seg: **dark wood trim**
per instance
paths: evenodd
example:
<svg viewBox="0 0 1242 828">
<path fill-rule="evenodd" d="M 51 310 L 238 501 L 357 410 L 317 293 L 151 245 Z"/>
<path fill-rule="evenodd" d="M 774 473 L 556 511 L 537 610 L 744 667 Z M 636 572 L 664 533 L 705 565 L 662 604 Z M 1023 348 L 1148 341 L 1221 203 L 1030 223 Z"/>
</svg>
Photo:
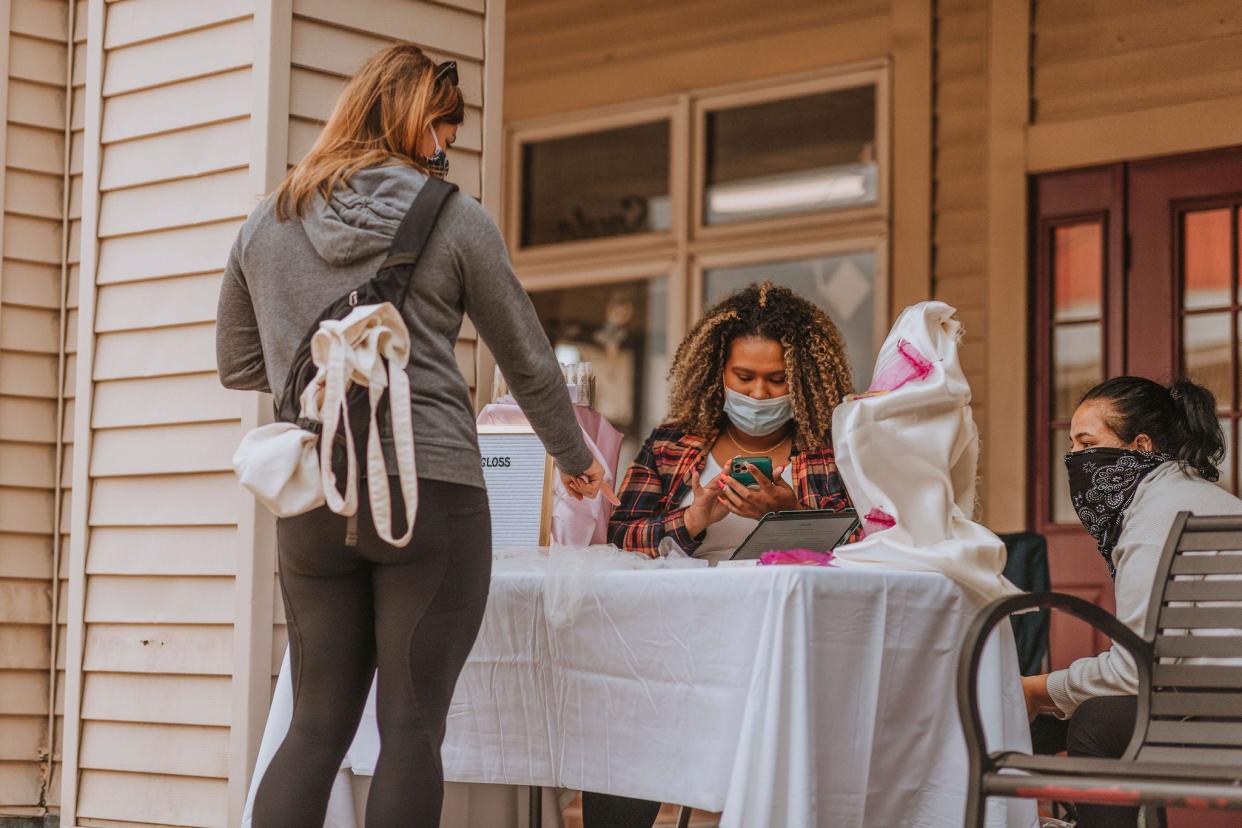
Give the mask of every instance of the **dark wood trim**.
<svg viewBox="0 0 1242 828">
<path fill-rule="evenodd" d="M 1051 521 L 1050 480 L 1061 469 L 1051 467 L 1051 432 L 1054 420 L 1051 413 L 1053 292 L 1055 288 L 1053 269 L 1053 233 L 1060 226 L 1098 221 L 1102 229 L 1102 254 L 1101 319 L 1104 373 L 1119 373 L 1124 365 L 1123 303 L 1125 292 L 1124 255 L 1125 242 L 1123 210 L 1124 206 L 1125 172 L 1121 164 L 1039 176 L 1033 180 L 1031 247 L 1033 258 L 1031 337 L 1031 430 L 1028 441 L 1033 481 L 1029 499 L 1029 524 L 1048 537 L 1086 535 L 1080 527 L 1061 527 Z"/>
</svg>

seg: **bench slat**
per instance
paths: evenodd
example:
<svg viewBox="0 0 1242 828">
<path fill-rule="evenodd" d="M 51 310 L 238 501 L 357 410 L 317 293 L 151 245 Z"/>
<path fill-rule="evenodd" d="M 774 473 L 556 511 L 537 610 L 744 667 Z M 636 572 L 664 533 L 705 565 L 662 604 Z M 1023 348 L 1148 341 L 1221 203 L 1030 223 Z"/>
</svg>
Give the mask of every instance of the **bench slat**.
<svg viewBox="0 0 1242 828">
<path fill-rule="evenodd" d="M 1214 555 L 1186 555 L 1178 554 L 1172 562 L 1171 571 L 1172 575 L 1215 574 L 1242 574 L 1242 554 Z"/>
<path fill-rule="evenodd" d="M 1164 601 L 1242 601 L 1242 580 L 1213 581 L 1195 580 L 1181 580 L 1168 583 L 1164 595 Z"/>
<path fill-rule="evenodd" d="M 1242 628 L 1242 606 L 1234 607 L 1161 607 L 1157 625 L 1160 630 L 1171 629 L 1233 629 Z"/>
<path fill-rule="evenodd" d="M 1242 693 L 1181 692 L 1157 691 L 1152 694 L 1152 716 L 1191 716 L 1229 718 L 1242 718 Z"/>
<path fill-rule="evenodd" d="M 1242 666 L 1197 665 L 1177 664 L 1171 665 L 1161 664 L 1155 666 L 1153 672 L 1153 684 L 1158 687 L 1214 688 L 1242 690 Z M 1238 710 L 1239 716 L 1242 719 L 1242 710 Z"/>
<path fill-rule="evenodd" d="M 1146 746 L 1139 750 L 1138 761 L 1145 762 L 1209 765 L 1222 765 L 1231 767 L 1242 776 L 1242 749 L 1153 746 Z"/>
<path fill-rule="evenodd" d="M 1178 545 L 1179 551 L 1233 551 L 1242 549 L 1242 535 L 1237 532 L 1219 531 L 1187 531 L 1182 536 Z"/>
<path fill-rule="evenodd" d="M 1147 734 L 1146 744 L 1176 745 L 1188 744 L 1236 748 L 1242 746 L 1242 723 L 1187 721 L 1162 721 L 1152 721 Z"/>
<path fill-rule="evenodd" d="M 1242 636 L 1192 635 L 1167 635 L 1156 637 L 1156 657 L 1242 657 Z"/>
</svg>

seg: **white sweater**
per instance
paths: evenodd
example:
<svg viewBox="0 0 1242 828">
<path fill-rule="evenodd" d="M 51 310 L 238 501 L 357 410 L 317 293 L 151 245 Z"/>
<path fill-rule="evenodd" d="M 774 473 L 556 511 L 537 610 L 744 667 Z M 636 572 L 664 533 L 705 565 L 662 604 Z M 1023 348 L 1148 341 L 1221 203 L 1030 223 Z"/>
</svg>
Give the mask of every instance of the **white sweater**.
<svg viewBox="0 0 1242 828">
<path fill-rule="evenodd" d="M 1156 467 L 1140 484 L 1133 500 L 1123 514 L 1122 528 L 1113 556 L 1116 573 L 1114 587 L 1118 620 L 1142 636 L 1158 564 L 1174 519 L 1180 511 L 1190 511 L 1197 515 L 1242 514 L 1242 501 L 1188 469 L 1183 471 L 1175 461 Z M 1049 695 L 1064 715 L 1070 716 L 1081 703 L 1092 697 L 1136 694 L 1138 687 L 1136 666 L 1129 652 L 1115 644 L 1110 649 L 1094 657 L 1076 660 L 1066 669 L 1050 673 L 1047 686 Z"/>
</svg>

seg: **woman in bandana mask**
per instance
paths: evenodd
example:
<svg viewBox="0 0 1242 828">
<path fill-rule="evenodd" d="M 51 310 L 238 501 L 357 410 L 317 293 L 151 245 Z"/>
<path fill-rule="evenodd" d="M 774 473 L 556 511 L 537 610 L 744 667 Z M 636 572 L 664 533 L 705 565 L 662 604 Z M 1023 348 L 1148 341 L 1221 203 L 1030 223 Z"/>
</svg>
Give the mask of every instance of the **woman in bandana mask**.
<svg viewBox="0 0 1242 828">
<path fill-rule="evenodd" d="M 1141 635 L 1160 557 L 1175 516 L 1183 510 L 1202 515 L 1242 514 L 1242 502 L 1217 485 L 1226 448 L 1212 391 L 1184 380 L 1166 387 L 1145 378 L 1126 376 L 1105 381 L 1086 394 L 1071 420 L 1071 451 L 1065 456 L 1073 505 L 1086 530 L 1094 537 L 1113 577 L 1118 619 Z M 1067 669 L 1023 679 L 1037 753 L 1051 753 L 1068 749 L 1070 756 L 1120 757 L 1131 739 L 1136 715 L 1137 672 L 1131 656 L 1115 645 L 1098 656 L 1076 660 Z M 1109 827 L 1137 825 L 1138 809 L 1079 805 L 1080 825 Z"/>
</svg>

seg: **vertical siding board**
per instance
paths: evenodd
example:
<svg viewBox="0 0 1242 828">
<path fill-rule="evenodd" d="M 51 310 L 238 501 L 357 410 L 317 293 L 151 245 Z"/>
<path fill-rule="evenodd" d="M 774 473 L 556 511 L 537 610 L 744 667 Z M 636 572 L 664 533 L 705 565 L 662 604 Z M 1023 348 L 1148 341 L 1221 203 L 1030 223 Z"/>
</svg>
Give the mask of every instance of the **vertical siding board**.
<svg viewBox="0 0 1242 828">
<path fill-rule="evenodd" d="M 0 41 L 8 47 L 0 71 L 0 238 L 4 238 L 0 285 L 0 411 L 6 422 L 0 433 L 0 526 L 4 531 L 0 570 L 0 636 L 19 631 L 21 644 L 7 652 L 0 670 L 0 685 L 17 676 L 25 682 L 22 693 L 0 692 L 0 736 L 6 762 L 0 777 L 0 805 L 36 814 L 55 810 L 56 674 L 60 591 L 57 586 L 61 497 L 57 497 L 61 442 L 55 423 L 63 401 L 58 376 L 65 362 L 58 341 L 63 312 L 66 145 L 65 134 L 69 121 L 68 4 L 62 0 L 3 0 L 0 4 Z"/>
<path fill-rule="evenodd" d="M 93 371 L 95 306 L 95 277 L 98 261 L 97 232 L 101 151 L 102 94 L 105 24 L 104 0 L 88 0 L 86 7 L 86 68 L 83 92 L 83 151 L 81 239 L 79 258 L 80 277 L 77 286 L 78 323 L 76 340 L 80 351 L 76 361 L 75 394 L 74 448 L 81 455 L 89 456 L 92 434 L 89 415 L 94 397 Z M 72 501 L 70 525 L 69 588 L 64 652 L 65 686 L 62 765 L 60 794 L 62 821 L 70 826 L 78 824 L 79 755 L 85 639 L 86 563 L 89 538 L 86 532 L 89 512 L 89 463 L 79 462 L 73 466 L 72 490 L 78 494 Z"/>
<path fill-rule="evenodd" d="M 236 489 L 238 523 L 235 546 L 236 569 L 232 696 L 232 726 L 229 743 L 228 825 L 240 824 L 270 700 L 269 651 L 272 627 L 275 554 L 275 519 L 240 487 Z M 288 160 L 291 49 L 294 0 L 257 0 L 254 22 L 248 185 L 254 203 L 275 187 L 286 173 Z M 238 410 L 243 432 L 271 420 L 270 396 L 260 394 L 240 395 Z"/>
</svg>

